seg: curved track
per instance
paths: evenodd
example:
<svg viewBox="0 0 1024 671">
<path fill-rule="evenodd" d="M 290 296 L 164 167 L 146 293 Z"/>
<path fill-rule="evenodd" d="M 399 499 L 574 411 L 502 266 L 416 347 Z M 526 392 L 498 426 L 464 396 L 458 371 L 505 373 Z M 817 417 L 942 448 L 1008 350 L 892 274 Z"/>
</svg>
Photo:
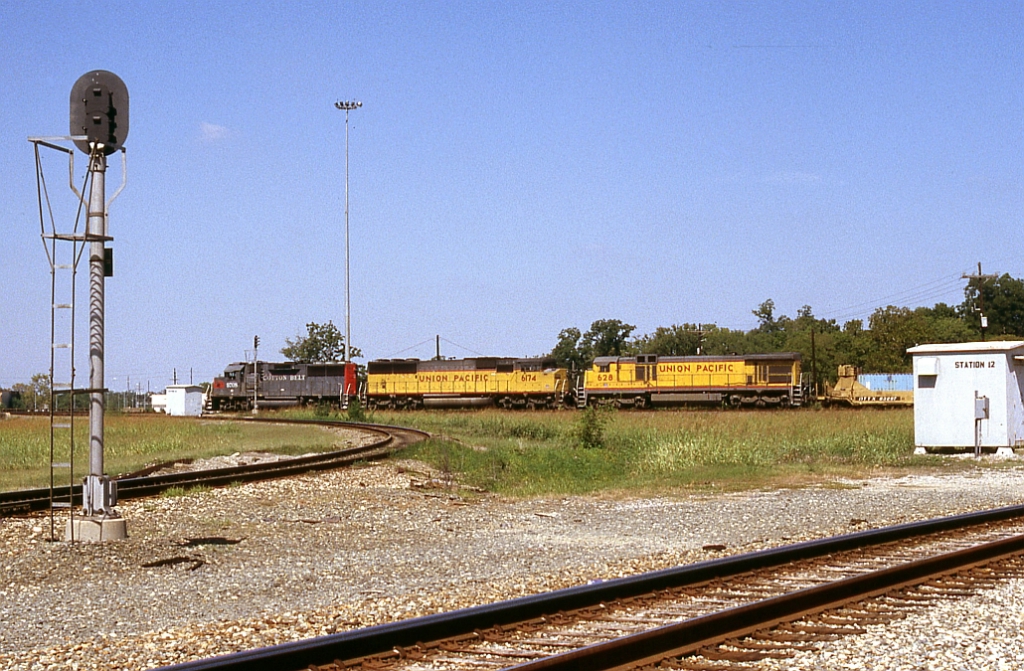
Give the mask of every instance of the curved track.
<svg viewBox="0 0 1024 671">
<path fill-rule="evenodd" d="M 326 470 L 349 465 L 358 461 L 383 456 L 427 437 L 427 433 L 412 429 L 374 424 L 313 420 L 295 420 L 271 418 L 216 418 L 220 421 L 237 421 L 315 425 L 356 429 L 377 435 L 378 439 L 368 445 L 273 462 L 208 470 L 156 475 L 149 475 L 165 464 L 151 467 L 142 471 L 117 478 L 118 496 L 120 500 L 156 495 L 172 487 L 219 486 L 242 482 L 250 482 L 292 476 L 318 470 Z M 0 492 L 0 517 L 22 514 L 50 509 L 50 488 Z M 66 499 L 69 491 L 66 486 L 54 488 L 54 495 Z M 81 486 L 77 486 L 72 490 L 76 504 L 81 502 Z"/>
<path fill-rule="evenodd" d="M 499 668 L 530 659 L 524 669 L 600 669 L 641 663 L 651 655 L 678 655 L 696 649 L 848 600 L 928 580 L 927 575 L 950 573 L 972 564 L 985 563 L 1003 554 L 1024 552 L 1024 505 L 873 530 L 732 557 L 451 612 L 167 667 L 176 671 L 294 669 L 341 669 L 368 664 L 368 668 L 392 668 L 396 662 L 421 659 L 430 668 L 474 668 L 474 663 L 464 658 L 447 667 L 448 660 L 464 653 L 478 654 L 479 667 Z M 665 594 L 682 590 L 707 595 L 711 583 L 727 585 L 717 593 L 741 592 L 741 600 L 725 601 L 697 616 L 689 615 L 670 625 L 657 625 L 652 617 L 619 610 L 634 602 L 657 601 Z M 780 588 L 766 596 L 759 585 L 752 588 L 754 572 L 816 561 L 825 564 L 820 575 L 796 587 Z M 589 633 L 580 637 L 566 631 L 582 621 L 598 622 L 599 628 L 619 630 L 625 622 L 644 630 L 629 641 L 617 639 L 588 644 L 571 643 L 570 638 L 595 638 Z M 876 553 L 884 545 L 892 555 L 881 568 L 870 561 L 864 566 L 864 553 Z M 788 574 L 780 570 L 775 582 L 795 581 L 792 574 L 808 570 L 802 564 Z M 541 628 L 560 628 L 553 636 L 541 635 Z M 924 553 L 911 548 L 931 543 L 933 547 Z M 973 540 L 956 537 L 970 528 Z M 853 556 L 838 562 L 836 553 L 849 553 Z M 1015 530 L 995 528 L 1014 523 Z M 555 656 L 554 649 L 572 650 Z M 524 649 L 519 642 L 538 647 Z M 614 665 L 601 661 L 614 658 Z"/>
</svg>

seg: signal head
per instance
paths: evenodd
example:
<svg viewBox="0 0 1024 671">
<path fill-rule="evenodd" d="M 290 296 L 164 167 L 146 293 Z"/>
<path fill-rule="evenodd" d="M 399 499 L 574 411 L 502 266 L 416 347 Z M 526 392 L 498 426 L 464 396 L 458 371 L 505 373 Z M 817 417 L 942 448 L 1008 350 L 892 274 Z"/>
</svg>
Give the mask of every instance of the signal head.
<svg viewBox="0 0 1024 671">
<path fill-rule="evenodd" d="M 124 83 L 116 74 L 106 71 L 99 70 L 89 72 L 78 79 L 71 90 L 70 103 L 70 131 L 72 136 L 85 136 L 86 140 L 74 140 L 75 145 L 84 153 L 91 153 L 91 145 L 95 145 L 103 154 L 108 155 L 121 149 L 128 133 L 128 92 Z"/>
</svg>

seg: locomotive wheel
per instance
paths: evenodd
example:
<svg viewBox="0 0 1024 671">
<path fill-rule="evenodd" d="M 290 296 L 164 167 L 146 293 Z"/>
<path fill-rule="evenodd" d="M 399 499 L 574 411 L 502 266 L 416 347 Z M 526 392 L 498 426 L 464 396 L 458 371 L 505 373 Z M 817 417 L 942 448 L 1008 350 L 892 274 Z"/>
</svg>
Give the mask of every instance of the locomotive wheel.
<svg viewBox="0 0 1024 671">
<path fill-rule="evenodd" d="M 634 408 L 639 409 L 643 409 L 647 407 L 647 400 L 645 396 L 637 396 L 634 401 Z"/>
</svg>

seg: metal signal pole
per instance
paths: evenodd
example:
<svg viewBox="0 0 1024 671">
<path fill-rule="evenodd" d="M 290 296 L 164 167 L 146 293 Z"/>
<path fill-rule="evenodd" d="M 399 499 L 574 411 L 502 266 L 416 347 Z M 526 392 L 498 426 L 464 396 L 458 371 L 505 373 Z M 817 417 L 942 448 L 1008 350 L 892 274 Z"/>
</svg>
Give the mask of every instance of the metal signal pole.
<svg viewBox="0 0 1024 671">
<path fill-rule="evenodd" d="M 105 244 L 110 238 L 108 228 L 108 206 L 105 191 L 106 156 L 122 150 L 128 131 L 128 93 L 123 81 L 112 73 L 105 71 L 92 71 L 79 78 L 72 88 L 70 102 L 70 129 L 76 146 L 89 156 L 90 190 L 88 198 L 85 240 L 89 243 L 89 277 L 90 291 L 89 316 L 90 382 L 88 391 L 90 399 L 90 444 L 89 475 L 84 479 L 82 496 L 83 518 L 71 520 L 67 535 L 69 539 L 100 541 L 126 537 L 125 522 L 116 511 L 117 495 L 116 483 L 104 474 L 104 438 L 105 395 L 104 360 L 105 317 L 105 278 L 113 275 L 113 253 Z M 121 192 L 118 188 L 111 201 Z"/>
</svg>

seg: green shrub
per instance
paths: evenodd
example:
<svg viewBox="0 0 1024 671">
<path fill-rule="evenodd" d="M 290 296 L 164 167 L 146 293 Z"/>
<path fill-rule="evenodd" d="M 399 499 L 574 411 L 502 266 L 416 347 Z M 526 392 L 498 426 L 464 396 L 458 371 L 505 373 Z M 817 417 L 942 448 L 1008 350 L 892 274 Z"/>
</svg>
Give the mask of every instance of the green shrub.
<svg viewBox="0 0 1024 671">
<path fill-rule="evenodd" d="M 596 406 L 589 406 L 581 412 L 573 430 L 573 436 L 575 444 L 585 449 L 594 449 L 604 447 L 604 431 L 606 418 Z"/>
<path fill-rule="evenodd" d="M 347 420 L 353 422 L 367 422 L 367 415 L 359 399 L 357 397 L 351 399 L 347 408 L 346 413 Z"/>
</svg>

